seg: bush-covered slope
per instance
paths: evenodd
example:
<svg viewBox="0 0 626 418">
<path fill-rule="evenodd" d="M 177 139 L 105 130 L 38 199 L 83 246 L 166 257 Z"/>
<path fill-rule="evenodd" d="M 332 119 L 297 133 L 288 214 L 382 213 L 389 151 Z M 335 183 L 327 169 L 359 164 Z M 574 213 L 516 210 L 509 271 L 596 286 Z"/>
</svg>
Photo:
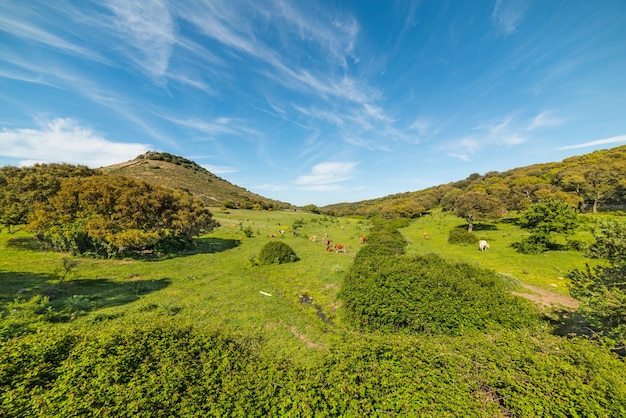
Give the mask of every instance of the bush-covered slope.
<svg viewBox="0 0 626 418">
<path fill-rule="evenodd" d="M 172 188 L 185 190 L 202 199 L 210 206 L 224 206 L 238 208 L 250 209 L 254 207 L 262 209 L 273 208 L 289 208 L 290 204 L 266 198 L 232 184 L 224 179 L 213 174 L 194 162 L 185 158 L 167 153 L 147 152 L 130 161 L 102 168 L 100 170 L 108 174 L 115 174 L 142 180 L 149 183 L 168 186 Z"/>
<path fill-rule="evenodd" d="M 502 204 L 507 210 L 522 210 L 541 199 L 552 198 L 564 201 L 573 206 L 579 206 L 582 211 L 611 210 L 626 210 L 626 145 L 610 149 L 602 150 L 566 159 L 560 162 L 537 164 L 516 168 L 503 172 L 473 173 L 463 180 L 436 186 L 424 190 L 390 195 L 376 199 L 358 202 L 333 204 L 320 208 L 323 213 L 338 215 L 380 215 L 387 218 L 406 217 L 413 218 L 437 206 L 450 210 L 456 209 L 468 193 L 482 193 Z"/>
</svg>

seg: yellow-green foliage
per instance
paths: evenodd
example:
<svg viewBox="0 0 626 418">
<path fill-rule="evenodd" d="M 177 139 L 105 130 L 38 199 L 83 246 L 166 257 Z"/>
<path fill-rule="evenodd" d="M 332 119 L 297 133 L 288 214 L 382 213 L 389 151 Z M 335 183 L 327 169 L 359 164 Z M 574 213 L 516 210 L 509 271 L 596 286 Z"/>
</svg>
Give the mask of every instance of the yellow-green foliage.
<svg viewBox="0 0 626 418">
<path fill-rule="evenodd" d="M 60 190 L 46 202 L 40 202 L 30 216 L 29 230 L 51 243 L 55 249 L 77 253 L 91 253 L 101 256 L 110 256 L 147 248 L 173 240 L 185 240 L 210 231 L 215 225 L 210 212 L 200 201 L 185 193 L 118 176 L 103 175 L 86 178 L 71 178 L 62 182 Z"/>
</svg>

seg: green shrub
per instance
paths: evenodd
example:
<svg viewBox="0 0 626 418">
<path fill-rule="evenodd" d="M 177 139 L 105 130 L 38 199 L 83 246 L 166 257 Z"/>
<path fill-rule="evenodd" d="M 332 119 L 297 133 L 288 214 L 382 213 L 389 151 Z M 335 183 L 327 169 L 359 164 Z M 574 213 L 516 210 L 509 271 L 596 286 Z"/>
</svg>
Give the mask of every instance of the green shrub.
<svg viewBox="0 0 626 418">
<path fill-rule="evenodd" d="M 494 328 L 518 328 L 536 324 L 539 318 L 530 302 L 511 295 L 502 281 L 494 272 L 477 268 L 468 264 L 448 262 L 435 255 L 426 256 L 364 257 L 356 261 L 345 278 L 340 293 L 348 318 L 358 329 L 369 331 L 395 332 L 403 330 L 414 333 L 460 335 L 472 331 L 484 331 Z"/>
<path fill-rule="evenodd" d="M 474 245 L 478 243 L 478 239 L 475 234 L 466 230 L 467 229 L 454 228 L 449 232 L 448 239 L 449 244 L 465 244 Z"/>
<path fill-rule="evenodd" d="M 525 238 L 520 242 L 513 243 L 512 246 L 519 252 L 525 254 L 540 254 L 548 250 L 550 246 L 549 239 L 547 235 L 540 233 L 532 234 Z"/>
<path fill-rule="evenodd" d="M 290 246 L 281 241 L 269 241 L 261 250 L 259 256 L 259 263 L 263 265 L 270 264 L 280 264 L 294 262 L 299 260 L 298 256 Z"/>
</svg>

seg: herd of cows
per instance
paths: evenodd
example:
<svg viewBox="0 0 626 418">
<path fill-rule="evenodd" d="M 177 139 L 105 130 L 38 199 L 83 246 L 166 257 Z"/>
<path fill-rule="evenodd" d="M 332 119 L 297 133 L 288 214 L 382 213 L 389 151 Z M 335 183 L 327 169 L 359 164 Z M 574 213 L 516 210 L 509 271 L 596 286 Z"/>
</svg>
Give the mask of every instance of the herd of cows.
<svg viewBox="0 0 626 418">
<path fill-rule="evenodd" d="M 322 241 L 322 242 L 327 252 L 333 252 L 337 253 L 341 252 L 347 254 L 347 245 L 342 243 L 332 244 L 332 239 L 328 238 L 327 234 L 325 232 Z M 484 251 L 490 248 L 489 243 L 485 240 L 479 240 L 478 247 L 479 251 Z M 364 245 L 367 241 L 367 236 L 361 235 L 359 238 L 359 243 Z M 310 235 L 309 240 L 313 242 L 319 241 L 317 235 Z M 427 232 L 423 232 L 423 237 L 426 241 L 430 238 Z M 269 234 L 269 238 L 277 238 L 277 235 L 272 233 L 273 234 Z M 278 231 L 282 235 L 284 235 L 286 231 L 282 229 Z M 291 234 L 295 237 L 296 235 L 296 231 L 292 230 Z M 237 226 L 237 224 L 232 224 L 233 228 Z M 248 221 L 247 217 L 245 221 Z"/>
</svg>

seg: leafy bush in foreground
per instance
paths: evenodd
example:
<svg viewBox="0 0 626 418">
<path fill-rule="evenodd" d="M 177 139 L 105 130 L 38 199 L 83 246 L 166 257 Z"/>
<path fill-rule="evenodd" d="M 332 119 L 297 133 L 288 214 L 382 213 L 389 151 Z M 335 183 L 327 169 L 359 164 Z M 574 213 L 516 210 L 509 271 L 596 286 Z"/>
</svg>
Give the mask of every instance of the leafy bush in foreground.
<svg viewBox="0 0 626 418">
<path fill-rule="evenodd" d="M 259 263 L 263 265 L 270 264 L 280 264 L 294 262 L 299 260 L 299 258 L 291 247 L 285 243 L 280 241 L 269 241 L 261 250 L 259 256 Z"/>
<path fill-rule="evenodd" d="M 509 294 L 498 276 L 493 272 L 480 269 L 464 263 L 450 263 L 435 255 L 404 257 L 374 257 L 362 258 L 356 261 L 344 280 L 340 296 L 344 301 L 348 318 L 361 330 L 393 332 L 403 330 L 414 333 L 459 335 L 478 330 L 482 331 L 496 327 L 515 328 L 530 326 L 538 322 L 538 316 L 530 302 Z"/>
<path fill-rule="evenodd" d="M 164 417 L 169 416 L 381 416 L 529 416 L 593 416 L 622 417 L 626 412 L 626 375 L 623 361 L 592 343 L 578 339 L 569 340 L 527 330 L 512 331 L 501 330 L 489 335 L 473 334 L 462 337 L 422 338 L 392 335 L 345 335 L 332 346 L 319 362 L 306 366 L 293 364 L 285 359 L 262 355 L 264 343 L 260 339 L 229 336 L 222 331 L 201 329 L 167 320 L 157 324 L 135 323 L 91 329 L 87 332 L 50 330 L 0 343 L 0 411 L 5 417 L 128 416 Z"/>
</svg>

